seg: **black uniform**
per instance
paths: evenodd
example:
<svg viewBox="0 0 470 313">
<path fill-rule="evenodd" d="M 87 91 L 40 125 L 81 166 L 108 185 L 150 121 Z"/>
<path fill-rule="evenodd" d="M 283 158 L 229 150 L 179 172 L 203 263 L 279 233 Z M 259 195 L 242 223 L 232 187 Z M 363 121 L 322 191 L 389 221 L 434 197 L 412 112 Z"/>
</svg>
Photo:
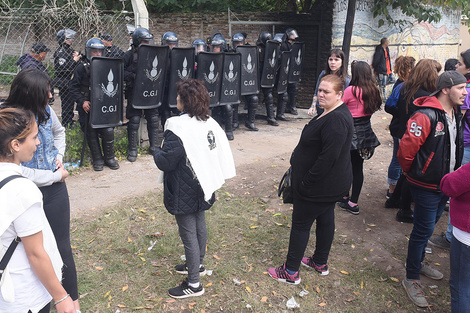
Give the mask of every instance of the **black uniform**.
<svg viewBox="0 0 470 313">
<path fill-rule="evenodd" d="M 124 54 L 124 52 L 118 47 L 114 45 L 110 46 L 112 47 L 105 47 L 104 54 L 105 57 L 116 58 L 123 58 Z"/>
<path fill-rule="evenodd" d="M 261 91 L 263 92 L 264 100 L 266 108 L 267 121 L 269 125 L 275 126 L 279 125 L 274 116 L 274 105 L 273 92 L 273 88 L 265 88 L 261 87 Z M 265 45 L 259 40 L 258 39 L 257 44 L 257 45 L 259 53 L 259 65 L 260 79 L 261 79 L 264 66 L 265 50 Z"/>
<path fill-rule="evenodd" d="M 62 117 L 62 123 L 64 127 L 68 127 L 72 125 L 73 119 L 74 99 L 70 96 L 69 91 L 68 84 L 73 73 L 79 62 L 74 61 L 73 56 L 74 51 L 69 44 L 64 43 L 57 48 L 53 55 L 54 59 L 55 77 L 52 83 L 53 86 L 59 88 L 59 95 L 61 99 Z"/>
<path fill-rule="evenodd" d="M 128 161 L 135 162 L 137 155 L 137 135 L 141 117 L 143 113 L 147 121 L 147 127 L 149 139 L 149 152 L 152 156 L 157 146 L 158 134 L 158 108 L 148 109 L 135 109 L 132 104 L 133 98 L 135 75 L 136 75 L 138 55 L 134 45 L 132 48 L 124 53 L 123 59 L 124 61 L 124 80 L 126 84 L 125 92 L 125 96 L 127 100 L 126 116 L 129 121 L 128 126 L 128 140 L 129 144 L 128 153 Z"/>
<path fill-rule="evenodd" d="M 285 112 L 290 113 L 294 115 L 298 114 L 296 107 L 296 97 L 298 88 L 297 83 L 288 83 L 287 87 L 288 101 L 287 106 L 285 110 Z M 287 37 L 281 45 L 281 51 L 291 51 L 292 47 L 292 43 L 289 42 Z"/>
<path fill-rule="evenodd" d="M 90 149 L 93 162 L 93 166 L 96 171 L 102 170 L 104 165 L 106 165 L 112 169 L 118 169 L 119 165 L 115 159 L 114 144 L 114 127 L 111 127 L 95 129 L 90 126 L 88 113 L 84 112 L 83 105 L 85 101 L 90 101 L 90 62 L 87 60 L 78 65 L 74 71 L 73 76 L 68 85 L 71 99 L 77 102 L 77 109 L 79 113 L 79 120 L 82 131 L 86 134 L 86 138 Z M 100 146 L 99 136 L 102 138 L 102 142 Z M 93 102 L 89 105 L 92 106 Z"/>
</svg>

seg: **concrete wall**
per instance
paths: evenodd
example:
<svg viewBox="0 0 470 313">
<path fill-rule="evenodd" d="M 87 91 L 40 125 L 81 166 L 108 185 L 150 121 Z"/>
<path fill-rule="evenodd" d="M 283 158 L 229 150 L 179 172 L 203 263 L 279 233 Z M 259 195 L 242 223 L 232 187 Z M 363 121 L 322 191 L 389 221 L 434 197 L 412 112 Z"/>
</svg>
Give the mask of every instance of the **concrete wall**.
<svg viewBox="0 0 470 313">
<path fill-rule="evenodd" d="M 392 60 L 392 67 L 395 59 L 399 55 L 409 55 L 414 57 L 417 61 L 424 58 L 429 58 L 437 60 L 443 65 L 448 58 L 455 58 L 458 54 L 459 47 L 460 21 L 460 12 L 440 8 L 443 19 L 438 23 L 430 23 L 424 22 L 418 23 L 414 20 L 404 15 L 398 10 L 392 10 L 392 18 L 406 20 L 411 24 L 403 29 L 393 26 L 386 25 L 378 28 L 378 22 L 379 18 L 374 18 L 372 10 L 373 6 L 373 0 L 358 0 L 352 39 L 350 57 L 350 62 L 355 59 L 365 61 L 371 63 L 372 57 L 375 50 L 375 46 L 379 44 L 382 37 L 387 37 L 391 43 L 389 47 Z M 334 10 L 333 21 L 333 46 L 341 48 L 342 44 L 347 10 L 348 0 L 337 0 Z"/>
<path fill-rule="evenodd" d="M 468 50 L 466 49 L 470 49 L 470 34 L 469 32 L 470 28 L 467 26 L 463 24 L 464 20 L 462 20 L 462 24 L 460 30 L 460 40 L 459 53 Z"/>
</svg>

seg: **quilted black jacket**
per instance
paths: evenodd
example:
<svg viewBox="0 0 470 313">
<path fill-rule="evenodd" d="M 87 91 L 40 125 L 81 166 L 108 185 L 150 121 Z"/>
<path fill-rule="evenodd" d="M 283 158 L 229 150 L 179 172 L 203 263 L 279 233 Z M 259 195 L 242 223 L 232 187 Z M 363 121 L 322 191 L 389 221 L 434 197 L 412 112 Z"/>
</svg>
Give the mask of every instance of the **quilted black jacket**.
<svg viewBox="0 0 470 313">
<path fill-rule="evenodd" d="M 182 143 L 179 137 L 167 129 L 164 134 L 164 140 L 161 148 L 157 148 L 154 154 L 154 160 L 158 168 L 164 172 L 164 204 L 169 213 L 174 215 L 187 214 L 209 209 L 215 201 L 215 194 L 213 194 L 209 202 L 205 201 L 203 191 L 194 173 L 189 160 L 188 160 Z"/>
</svg>

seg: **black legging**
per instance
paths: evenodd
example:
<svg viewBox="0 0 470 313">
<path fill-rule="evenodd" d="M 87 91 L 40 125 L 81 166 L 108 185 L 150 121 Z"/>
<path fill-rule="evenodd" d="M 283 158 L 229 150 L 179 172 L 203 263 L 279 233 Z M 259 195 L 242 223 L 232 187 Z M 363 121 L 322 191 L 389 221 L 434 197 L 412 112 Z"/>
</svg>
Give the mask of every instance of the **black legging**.
<svg viewBox="0 0 470 313">
<path fill-rule="evenodd" d="M 364 179 L 363 170 L 363 165 L 364 161 L 363 159 L 359 154 L 358 150 L 352 150 L 350 151 L 352 167 L 353 175 L 352 189 L 351 194 L 350 201 L 354 203 L 358 203 L 358 199 L 362 188 Z"/>
<path fill-rule="evenodd" d="M 311 202 L 299 199 L 294 196 L 293 206 L 292 223 L 286 264 L 286 268 L 293 271 L 298 271 L 308 243 L 311 229 L 314 221 L 316 221 L 316 240 L 315 251 L 313 255 L 313 261 L 318 264 L 326 264 L 328 259 L 329 254 L 333 240 L 335 227 L 334 216 L 334 211 L 335 203 L 325 203 Z"/>
<path fill-rule="evenodd" d="M 70 206 L 68 193 L 65 182 L 59 182 L 48 186 L 39 188 L 43 195 L 43 205 L 46 217 L 50 225 L 57 243 L 58 249 L 64 264 L 62 271 L 62 284 L 64 288 L 74 301 L 78 299 L 77 274 L 72 252 L 70 241 Z"/>
</svg>

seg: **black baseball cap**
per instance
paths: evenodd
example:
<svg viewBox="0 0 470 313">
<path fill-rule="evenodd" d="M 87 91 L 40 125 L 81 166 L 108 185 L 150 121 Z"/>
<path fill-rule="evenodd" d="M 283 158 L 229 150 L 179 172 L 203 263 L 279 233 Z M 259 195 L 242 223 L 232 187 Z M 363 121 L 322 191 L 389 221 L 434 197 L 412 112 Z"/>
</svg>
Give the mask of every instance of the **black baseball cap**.
<svg viewBox="0 0 470 313">
<path fill-rule="evenodd" d="M 107 41 L 112 41 L 113 39 L 111 35 L 109 34 L 103 34 L 102 36 L 101 34 L 101 39 Z"/>
<path fill-rule="evenodd" d="M 437 83 L 437 90 L 430 94 L 429 96 L 434 96 L 436 95 L 445 88 L 450 88 L 456 85 L 467 83 L 467 80 L 464 75 L 463 76 L 460 72 L 454 71 L 445 71 L 445 72 L 441 74 L 438 78 Z"/>
<path fill-rule="evenodd" d="M 48 52 L 51 51 L 46 45 L 40 42 L 33 45 L 31 51 L 37 54 L 44 52 Z"/>
</svg>

